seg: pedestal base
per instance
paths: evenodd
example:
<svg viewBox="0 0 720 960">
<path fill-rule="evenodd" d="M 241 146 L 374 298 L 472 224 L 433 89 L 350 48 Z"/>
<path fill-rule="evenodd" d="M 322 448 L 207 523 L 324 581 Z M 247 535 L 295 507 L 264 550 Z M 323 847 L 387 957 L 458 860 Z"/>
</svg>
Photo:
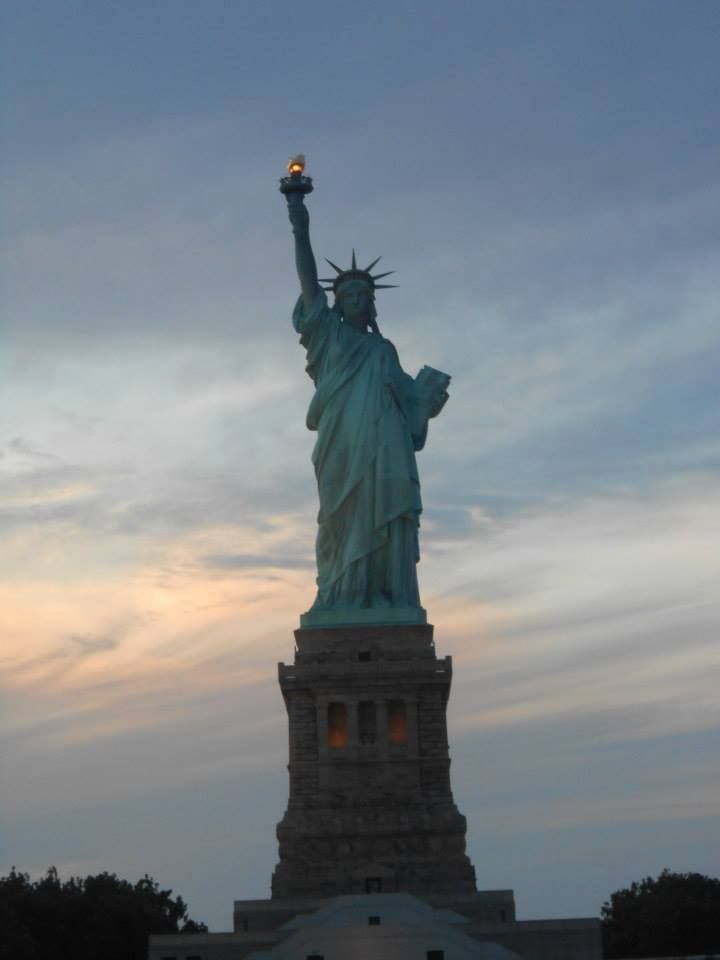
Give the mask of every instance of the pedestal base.
<svg viewBox="0 0 720 960">
<path fill-rule="evenodd" d="M 280 860 L 272 879 L 273 898 L 401 891 L 424 894 L 475 893 L 475 872 L 465 853 L 466 821 L 455 806 L 450 787 L 446 713 L 452 673 L 451 658 L 438 659 L 434 650 L 432 626 L 426 624 L 356 625 L 296 630 L 296 654 L 293 666 L 279 665 L 279 679 L 289 718 L 290 744 L 290 795 L 287 812 L 277 828 Z"/>
</svg>

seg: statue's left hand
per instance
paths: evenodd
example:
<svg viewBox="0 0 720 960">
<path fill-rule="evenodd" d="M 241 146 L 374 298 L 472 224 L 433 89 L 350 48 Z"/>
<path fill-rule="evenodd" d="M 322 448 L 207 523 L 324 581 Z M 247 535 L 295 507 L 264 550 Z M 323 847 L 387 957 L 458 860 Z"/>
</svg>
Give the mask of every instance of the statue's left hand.
<svg viewBox="0 0 720 960">
<path fill-rule="evenodd" d="M 441 411 L 449 398 L 449 393 L 446 390 L 436 393 L 429 398 L 429 418 L 435 418 Z"/>
</svg>

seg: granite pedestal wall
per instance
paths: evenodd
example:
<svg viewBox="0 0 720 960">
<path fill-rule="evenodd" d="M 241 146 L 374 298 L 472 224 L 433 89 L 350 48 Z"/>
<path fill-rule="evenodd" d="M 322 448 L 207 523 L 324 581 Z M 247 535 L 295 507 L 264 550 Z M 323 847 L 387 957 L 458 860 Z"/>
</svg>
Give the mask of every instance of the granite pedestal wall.
<svg viewBox="0 0 720 960">
<path fill-rule="evenodd" d="M 451 791 L 446 716 L 452 673 L 451 657 L 437 658 L 431 625 L 420 625 L 356 626 L 297 630 L 294 664 L 279 664 L 279 680 L 289 719 L 289 761 L 290 791 L 287 811 L 277 829 L 280 858 L 272 879 L 272 898 L 327 897 L 353 893 L 406 891 L 425 895 L 474 893 L 476 874 L 465 852 L 466 821 L 454 803 Z"/>
</svg>

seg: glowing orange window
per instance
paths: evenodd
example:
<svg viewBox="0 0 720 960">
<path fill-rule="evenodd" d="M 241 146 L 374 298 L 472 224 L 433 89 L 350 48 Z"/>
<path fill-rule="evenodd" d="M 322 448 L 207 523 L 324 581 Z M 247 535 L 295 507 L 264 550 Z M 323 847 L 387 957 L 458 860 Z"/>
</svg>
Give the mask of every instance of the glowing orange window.
<svg viewBox="0 0 720 960">
<path fill-rule="evenodd" d="M 347 707 L 345 703 L 339 702 L 333 702 L 328 704 L 328 745 L 331 747 L 343 747 L 347 745 L 348 741 L 348 726 Z"/>
<path fill-rule="evenodd" d="M 388 730 L 390 743 L 399 744 L 407 743 L 408 739 L 408 729 L 406 705 L 404 701 L 398 700 L 387 701 L 388 723 Z"/>
</svg>

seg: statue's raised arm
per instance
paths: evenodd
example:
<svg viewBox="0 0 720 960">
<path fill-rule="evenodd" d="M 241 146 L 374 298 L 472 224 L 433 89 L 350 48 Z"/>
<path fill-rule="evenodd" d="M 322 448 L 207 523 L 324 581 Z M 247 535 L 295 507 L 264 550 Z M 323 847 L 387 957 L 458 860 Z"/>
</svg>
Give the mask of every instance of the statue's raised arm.
<svg viewBox="0 0 720 960">
<path fill-rule="evenodd" d="M 315 299 L 319 288 L 315 258 L 313 253 L 309 235 L 309 215 L 301 194 L 288 194 L 288 212 L 295 240 L 295 260 L 303 298 L 306 309 L 310 309 Z"/>
<path fill-rule="evenodd" d="M 304 195 L 312 191 L 312 178 L 303 176 L 304 164 L 304 156 L 300 154 L 290 160 L 288 166 L 288 176 L 281 180 L 281 190 L 286 197 L 289 217 L 295 240 L 295 260 L 304 303 L 306 310 L 310 310 L 316 298 L 319 287 L 317 273 L 317 268 L 309 237 L 309 214 L 304 202 Z"/>
</svg>

